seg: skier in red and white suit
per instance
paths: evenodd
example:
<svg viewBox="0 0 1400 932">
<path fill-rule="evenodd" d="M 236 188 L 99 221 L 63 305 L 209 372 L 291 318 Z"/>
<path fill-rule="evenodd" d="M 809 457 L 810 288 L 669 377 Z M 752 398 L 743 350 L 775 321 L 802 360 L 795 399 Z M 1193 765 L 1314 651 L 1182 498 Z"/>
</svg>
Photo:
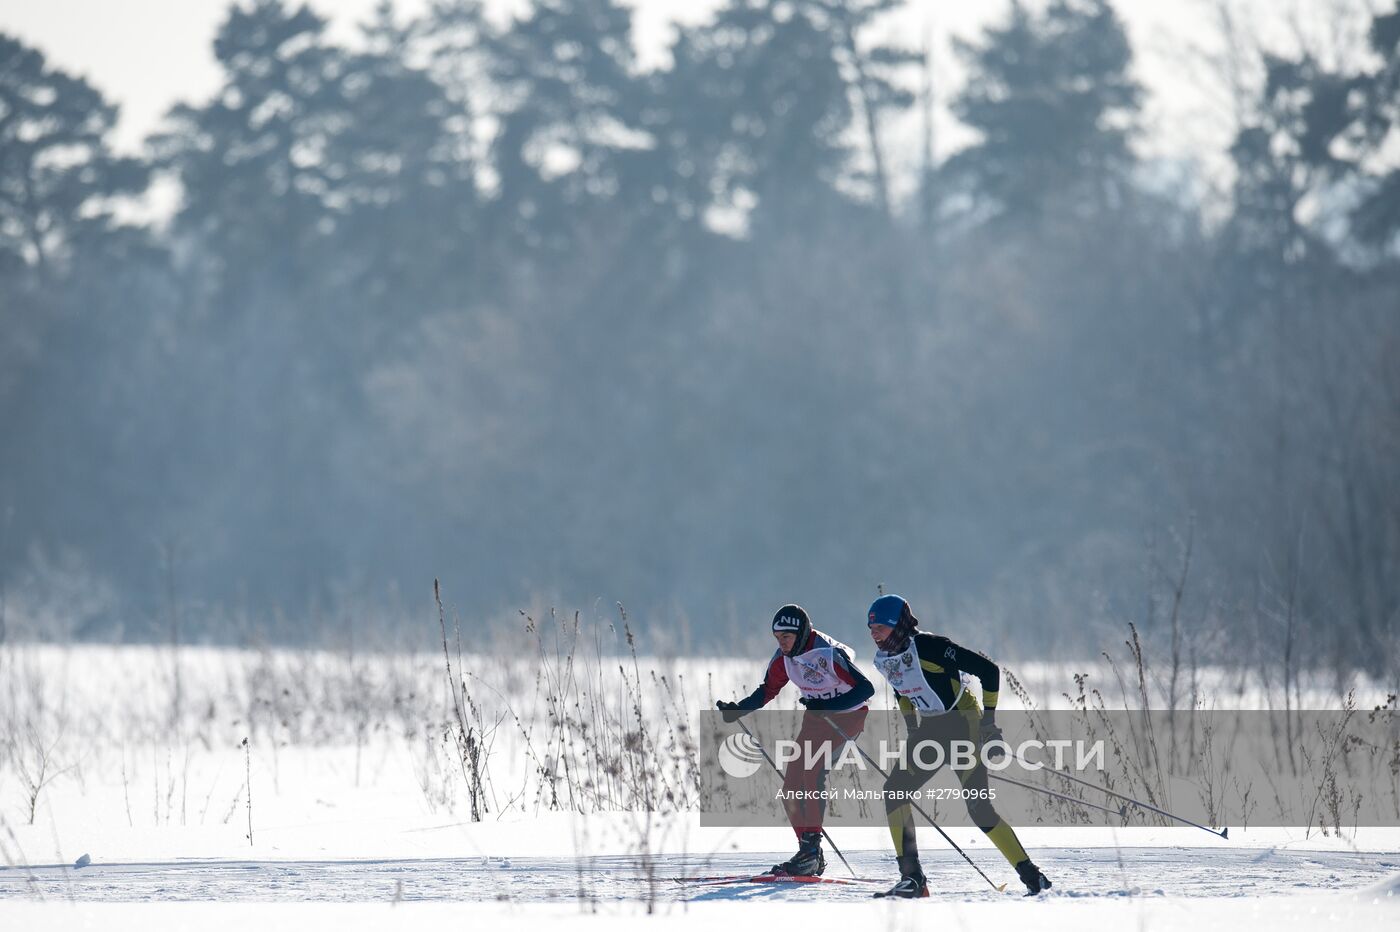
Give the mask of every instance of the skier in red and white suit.
<svg viewBox="0 0 1400 932">
<path fill-rule="evenodd" d="M 802 756 L 788 764 L 783 783 L 786 812 L 800 844 L 796 856 L 774 867 L 772 872 L 800 876 L 819 876 L 826 866 L 821 847 L 825 801 L 819 795 L 826 785 L 826 761 L 837 759 L 846 740 L 841 733 L 853 740 L 861 733 L 874 689 L 872 683 L 853 665 L 850 648 L 812 627 L 806 611 L 796 604 L 784 605 L 773 618 L 772 631 L 779 645 L 768 666 L 762 683 L 748 696 L 738 702 L 716 702 L 728 723 L 771 702 L 789 681 L 802 692 L 799 701 L 807 710 L 797 737 Z M 830 757 L 820 753 L 821 744 L 831 744 Z"/>
</svg>

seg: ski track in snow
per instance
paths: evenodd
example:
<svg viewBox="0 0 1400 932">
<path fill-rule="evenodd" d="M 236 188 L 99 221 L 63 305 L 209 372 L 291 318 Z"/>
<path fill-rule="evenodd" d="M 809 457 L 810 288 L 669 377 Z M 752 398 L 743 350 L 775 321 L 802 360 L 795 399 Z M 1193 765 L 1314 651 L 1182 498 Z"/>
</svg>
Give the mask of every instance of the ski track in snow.
<svg viewBox="0 0 1400 932">
<path fill-rule="evenodd" d="M 0 868 L 0 901 L 19 899 L 94 902 L 214 901 L 219 902 L 365 902 L 394 900 L 463 902 L 662 901 L 748 901 L 793 898 L 860 902 L 897 878 L 889 852 L 845 852 L 858 874 L 880 884 L 825 885 L 753 884 L 714 886 L 676 883 L 675 877 L 758 873 L 788 855 L 659 855 L 647 862 L 635 856 L 571 858 L 488 858 L 298 861 L 182 860 L 160 863 L 96 863 L 82 869 L 60 866 Z M 1040 848 L 1031 853 L 1056 886 L 1047 896 L 1058 898 L 1255 897 L 1358 890 L 1400 871 L 1400 854 L 1327 852 L 1272 849 L 1135 848 L 1113 849 Z M 925 851 L 923 862 L 933 897 L 971 903 L 999 898 L 953 851 Z M 1008 881 L 1008 894 L 1021 892 L 1011 869 L 981 851 L 973 858 L 997 883 Z M 845 867 L 828 849 L 827 878 L 849 877 Z"/>
</svg>

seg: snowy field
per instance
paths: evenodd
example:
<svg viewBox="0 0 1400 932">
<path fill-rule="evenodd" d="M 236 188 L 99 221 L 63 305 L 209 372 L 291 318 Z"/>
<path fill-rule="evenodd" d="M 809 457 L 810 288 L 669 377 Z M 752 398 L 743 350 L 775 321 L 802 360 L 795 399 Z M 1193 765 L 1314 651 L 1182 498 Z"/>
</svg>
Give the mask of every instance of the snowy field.
<svg viewBox="0 0 1400 932">
<path fill-rule="evenodd" d="M 872 901 L 868 893 L 896 879 L 886 833 L 876 828 L 832 829 L 858 875 L 878 882 L 808 887 L 680 883 L 673 878 L 758 871 L 792 853 L 792 834 L 784 829 L 702 829 L 694 812 L 694 749 L 688 714 L 752 684 L 757 661 L 670 661 L 570 648 L 510 659 L 450 657 L 463 690 L 449 690 L 442 653 L 393 656 L 193 649 L 8 647 L 0 653 L 0 929 L 165 928 L 412 928 L 454 923 L 489 929 L 562 925 L 595 928 L 861 922 L 904 928 L 935 921 L 956 929 L 1005 922 L 1036 928 L 1218 928 L 1265 924 L 1279 928 L 1355 923 L 1392 928 L 1400 918 L 1400 829 L 1365 829 L 1343 836 L 1299 829 L 1232 828 L 1228 841 L 1180 828 L 1022 828 L 1025 845 L 1057 886 L 1037 901 L 991 890 L 928 830 L 920 835 L 933 898 L 912 904 Z M 1062 706 L 1073 686 L 1068 669 L 1026 668 L 1018 677 L 1026 696 L 1043 707 Z M 1244 707 L 1267 705 L 1267 692 L 1247 681 L 1207 672 L 1214 703 Z M 978 831 L 956 828 L 953 836 L 998 883 L 1016 879 Z M 849 876 L 833 856 L 826 876 Z M 1312 701 L 1334 706 L 1320 685 Z M 1362 707 L 1374 698 L 1356 683 Z"/>
<path fill-rule="evenodd" d="M 1273 829 L 1206 846 L 1182 831 L 1028 829 L 1022 836 L 1058 888 L 1036 900 L 990 890 L 952 853 L 931 849 L 924 860 L 933 897 L 913 904 L 870 900 L 871 884 L 796 887 L 683 885 L 667 878 L 758 869 L 789 853 L 786 832 L 749 830 L 741 839 L 693 826 L 669 825 L 666 831 L 686 853 L 575 853 L 582 838 L 597 837 L 600 850 L 624 850 L 636 816 L 541 818 L 474 826 L 421 824 L 384 818 L 273 829 L 266 844 L 206 857 L 124 857 L 118 836 L 97 851 L 111 854 L 82 869 L 37 865 L 0 871 L 0 923 L 6 929 L 151 928 L 233 928 L 252 922 L 275 929 L 335 924 L 342 928 L 416 927 L 460 921 L 484 928 L 529 928 L 543 924 L 601 928 L 625 925 L 710 928 L 736 922 L 829 923 L 838 917 L 908 929 L 934 920 L 951 928 L 974 928 L 987 922 L 1028 923 L 1035 928 L 1105 928 L 1129 922 L 1138 928 L 1238 929 L 1241 922 L 1287 929 L 1362 922 L 1369 928 L 1391 928 L 1400 917 L 1400 839 L 1393 830 L 1342 842 Z M 873 830 L 845 830 L 837 836 L 857 873 L 892 880 L 885 838 Z M 968 833 L 958 839 L 997 880 L 1014 880 L 986 845 Z M 833 863 L 827 875 L 842 878 L 845 869 Z M 379 849 L 373 857 L 348 852 Z M 159 845 L 160 832 L 143 841 Z"/>
</svg>

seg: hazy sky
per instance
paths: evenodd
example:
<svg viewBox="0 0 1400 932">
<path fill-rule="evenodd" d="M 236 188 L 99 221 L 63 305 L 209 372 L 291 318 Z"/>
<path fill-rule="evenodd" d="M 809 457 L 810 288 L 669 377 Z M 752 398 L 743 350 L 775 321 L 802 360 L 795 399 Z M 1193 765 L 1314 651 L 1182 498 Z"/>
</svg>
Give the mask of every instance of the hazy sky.
<svg viewBox="0 0 1400 932">
<path fill-rule="evenodd" d="M 83 75 L 122 107 L 117 139 L 120 148 L 134 152 L 176 100 L 205 98 L 218 86 L 219 74 L 212 56 L 212 41 L 229 5 L 229 0 L 0 0 L 0 28 L 40 48 L 53 64 Z M 1216 174 L 1224 170 L 1223 154 L 1232 130 L 1228 92 L 1194 50 L 1214 51 L 1222 47 L 1215 0 L 1116 0 L 1115 5 L 1126 22 L 1137 54 L 1137 72 L 1149 91 L 1142 151 L 1147 156 L 1198 157 Z M 906 13 L 881 28 L 907 45 L 918 48 L 930 34 L 943 99 L 960 85 L 963 77 L 949 46 L 951 36 L 974 37 L 981 27 L 1004 16 L 1010 0 L 943 2 L 914 0 Z M 644 64 L 663 62 L 675 21 L 696 22 L 708 17 L 721 0 L 627 0 L 634 8 L 638 49 Z M 1291 20 L 1336 16 L 1333 0 L 1225 0 L 1237 12 L 1240 25 L 1273 47 L 1291 42 Z M 379 0 L 309 0 L 312 7 L 331 18 L 334 36 L 352 40 L 356 23 L 366 18 Z M 917 121 L 889 129 L 895 163 L 918 157 Z M 945 153 L 963 143 L 968 135 L 943 111 L 938 120 L 939 149 Z M 527 0 L 487 0 L 492 11 L 504 16 L 527 6 Z M 401 12 L 419 12 L 429 0 L 397 0 Z M 1364 0 L 1340 4 L 1363 9 Z"/>
</svg>

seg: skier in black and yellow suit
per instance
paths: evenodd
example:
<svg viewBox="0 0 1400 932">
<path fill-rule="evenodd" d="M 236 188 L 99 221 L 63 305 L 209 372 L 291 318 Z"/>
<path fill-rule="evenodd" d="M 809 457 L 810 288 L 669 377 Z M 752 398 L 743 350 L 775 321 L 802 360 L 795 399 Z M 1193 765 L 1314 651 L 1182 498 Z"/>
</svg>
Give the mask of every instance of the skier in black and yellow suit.
<svg viewBox="0 0 1400 932">
<path fill-rule="evenodd" d="M 898 704 L 908 726 L 908 748 L 930 740 L 943 746 L 946 761 L 951 741 L 974 741 L 979 751 L 975 768 L 956 771 L 967 794 L 966 805 L 974 822 L 1015 868 L 1029 894 L 1037 894 L 1051 884 L 1029 858 L 1012 828 L 997 814 L 989 798 L 986 768 L 981 759 L 981 744 L 1002 737 L 994 719 L 999 687 L 999 667 L 983 655 L 963 648 L 946 638 L 918 630 L 918 623 L 905 599 L 896 595 L 884 595 L 872 604 L 867 622 L 878 649 L 873 662 L 897 693 Z M 919 864 L 912 810 L 907 794 L 926 784 L 936 771 L 918 766 L 919 756 L 912 754 L 891 772 L 885 784 L 887 816 L 902 879 L 885 896 L 919 897 L 928 895 L 926 881 Z M 964 685 L 963 673 L 974 675 L 981 681 L 985 712 Z"/>
</svg>

